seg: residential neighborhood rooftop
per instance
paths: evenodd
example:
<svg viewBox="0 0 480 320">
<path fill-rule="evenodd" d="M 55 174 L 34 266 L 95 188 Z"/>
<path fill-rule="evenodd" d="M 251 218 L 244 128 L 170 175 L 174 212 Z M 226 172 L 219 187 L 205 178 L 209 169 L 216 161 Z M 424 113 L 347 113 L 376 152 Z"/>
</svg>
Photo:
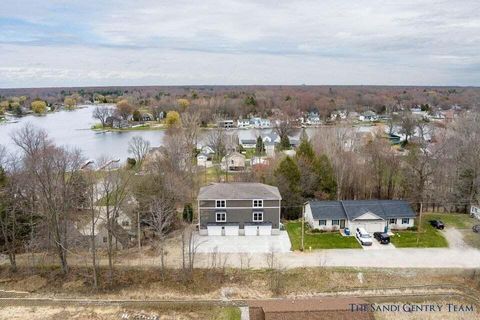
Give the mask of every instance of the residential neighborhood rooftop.
<svg viewBox="0 0 480 320">
<path fill-rule="evenodd" d="M 404 200 L 344 200 L 342 201 L 310 201 L 309 203 L 312 210 L 312 214 L 315 219 L 346 219 L 353 220 L 369 212 L 374 214 L 381 218 L 386 219 L 393 217 L 402 217 L 409 218 L 417 216 L 408 202 Z"/>
<path fill-rule="evenodd" d="M 230 182 L 232 183 L 214 183 L 201 188 L 198 197 L 199 200 L 207 200 L 220 199 L 233 200 L 252 199 L 275 200 L 281 200 L 281 196 L 277 187 L 272 186 L 260 183 Z"/>
</svg>

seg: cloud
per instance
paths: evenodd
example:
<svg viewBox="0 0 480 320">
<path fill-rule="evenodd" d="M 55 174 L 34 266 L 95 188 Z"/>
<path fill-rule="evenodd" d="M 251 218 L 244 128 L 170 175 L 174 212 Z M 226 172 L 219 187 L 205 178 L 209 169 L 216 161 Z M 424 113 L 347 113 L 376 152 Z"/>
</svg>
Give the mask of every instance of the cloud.
<svg viewBox="0 0 480 320">
<path fill-rule="evenodd" d="M 480 76 L 471 73 L 478 70 L 480 46 L 480 2 L 472 0 L 453 1 L 382 1 L 378 0 L 322 1 L 260 1 L 246 0 L 160 1 L 148 0 L 126 1 L 79 1 L 46 0 L 40 5 L 34 0 L 21 1 L 7 0 L 0 10 L 0 60 L 0 86 L 9 87 L 21 84 L 32 86 L 46 85 L 177 84 L 425 84 L 440 85 L 480 85 Z"/>
</svg>

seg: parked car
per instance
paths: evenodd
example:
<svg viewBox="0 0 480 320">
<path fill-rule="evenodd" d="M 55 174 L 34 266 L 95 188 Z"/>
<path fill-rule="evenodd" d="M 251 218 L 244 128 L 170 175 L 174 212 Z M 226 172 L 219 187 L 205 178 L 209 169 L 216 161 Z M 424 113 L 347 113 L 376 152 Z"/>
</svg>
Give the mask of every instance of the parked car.
<svg viewBox="0 0 480 320">
<path fill-rule="evenodd" d="M 439 220 L 431 220 L 429 221 L 431 225 L 431 226 L 437 229 L 443 230 L 445 227 L 443 222 Z"/>
<path fill-rule="evenodd" d="M 356 236 L 362 245 L 366 246 L 370 246 L 373 244 L 372 239 L 369 233 L 363 228 L 357 228 L 356 231 Z"/>
<path fill-rule="evenodd" d="M 381 244 L 389 244 L 390 242 L 390 237 L 387 233 L 381 232 L 374 232 L 374 238 L 378 240 Z"/>
<path fill-rule="evenodd" d="M 474 225 L 472 228 L 473 232 L 478 233 L 480 233 L 480 225 Z"/>
</svg>

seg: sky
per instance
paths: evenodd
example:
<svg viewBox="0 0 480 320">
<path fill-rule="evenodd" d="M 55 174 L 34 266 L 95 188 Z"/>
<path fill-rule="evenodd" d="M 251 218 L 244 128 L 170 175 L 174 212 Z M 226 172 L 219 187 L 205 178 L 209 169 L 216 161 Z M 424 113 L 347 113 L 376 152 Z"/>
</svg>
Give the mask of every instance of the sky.
<svg viewBox="0 0 480 320">
<path fill-rule="evenodd" d="M 158 0 L 113 1 L 91 0 L 0 0 L 0 88 L 35 87 L 144 85 L 432 85 L 480 86 L 480 0 L 475 0 L 405 0 L 397 1 L 379 0 L 265 1 L 235 0 L 168 1 Z"/>
</svg>

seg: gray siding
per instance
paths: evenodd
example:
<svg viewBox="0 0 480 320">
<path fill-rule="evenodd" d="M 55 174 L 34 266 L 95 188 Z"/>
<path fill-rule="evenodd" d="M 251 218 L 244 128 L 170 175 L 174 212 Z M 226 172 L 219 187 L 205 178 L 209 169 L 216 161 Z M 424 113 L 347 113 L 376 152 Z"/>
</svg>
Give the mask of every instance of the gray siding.
<svg viewBox="0 0 480 320">
<path fill-rule="evenodd" d="M 239 223 L 240 229 L 244 229 L 244 223 L 249 223 L 253 222 L 253 211 L 259 211 L 263 212 L 263 222 L 268 222 L 272 223 L 272 229 L 279 229 L 279 208 L 272 208 L 256 209 L 249 207 L 251 208 L 239 209 L 216 209 L 212 208 L 206 209 L 200 209 L 200 228 L 205 229 L 208 223 L 216 223 L 216 212 L 227 212 L 227 223 Z"/>
<path fill-rule="evenodd" d="M 219 199 L 215 199 L 218 200 L 226 200 L 227 202 L 227 208 L 230 207 L 240 207 L 251 208 L 253 199 L 251 200 L 237 200 Z M 200 207 L 203 208 L 208 208 L 206 207 L 214 208 L 215 206 L 215 200 L 200 200 Z M 266 207 L 278 207 L 279 205 L 279 200 L 264 200 L 263 206 Z"/>
</svg>

